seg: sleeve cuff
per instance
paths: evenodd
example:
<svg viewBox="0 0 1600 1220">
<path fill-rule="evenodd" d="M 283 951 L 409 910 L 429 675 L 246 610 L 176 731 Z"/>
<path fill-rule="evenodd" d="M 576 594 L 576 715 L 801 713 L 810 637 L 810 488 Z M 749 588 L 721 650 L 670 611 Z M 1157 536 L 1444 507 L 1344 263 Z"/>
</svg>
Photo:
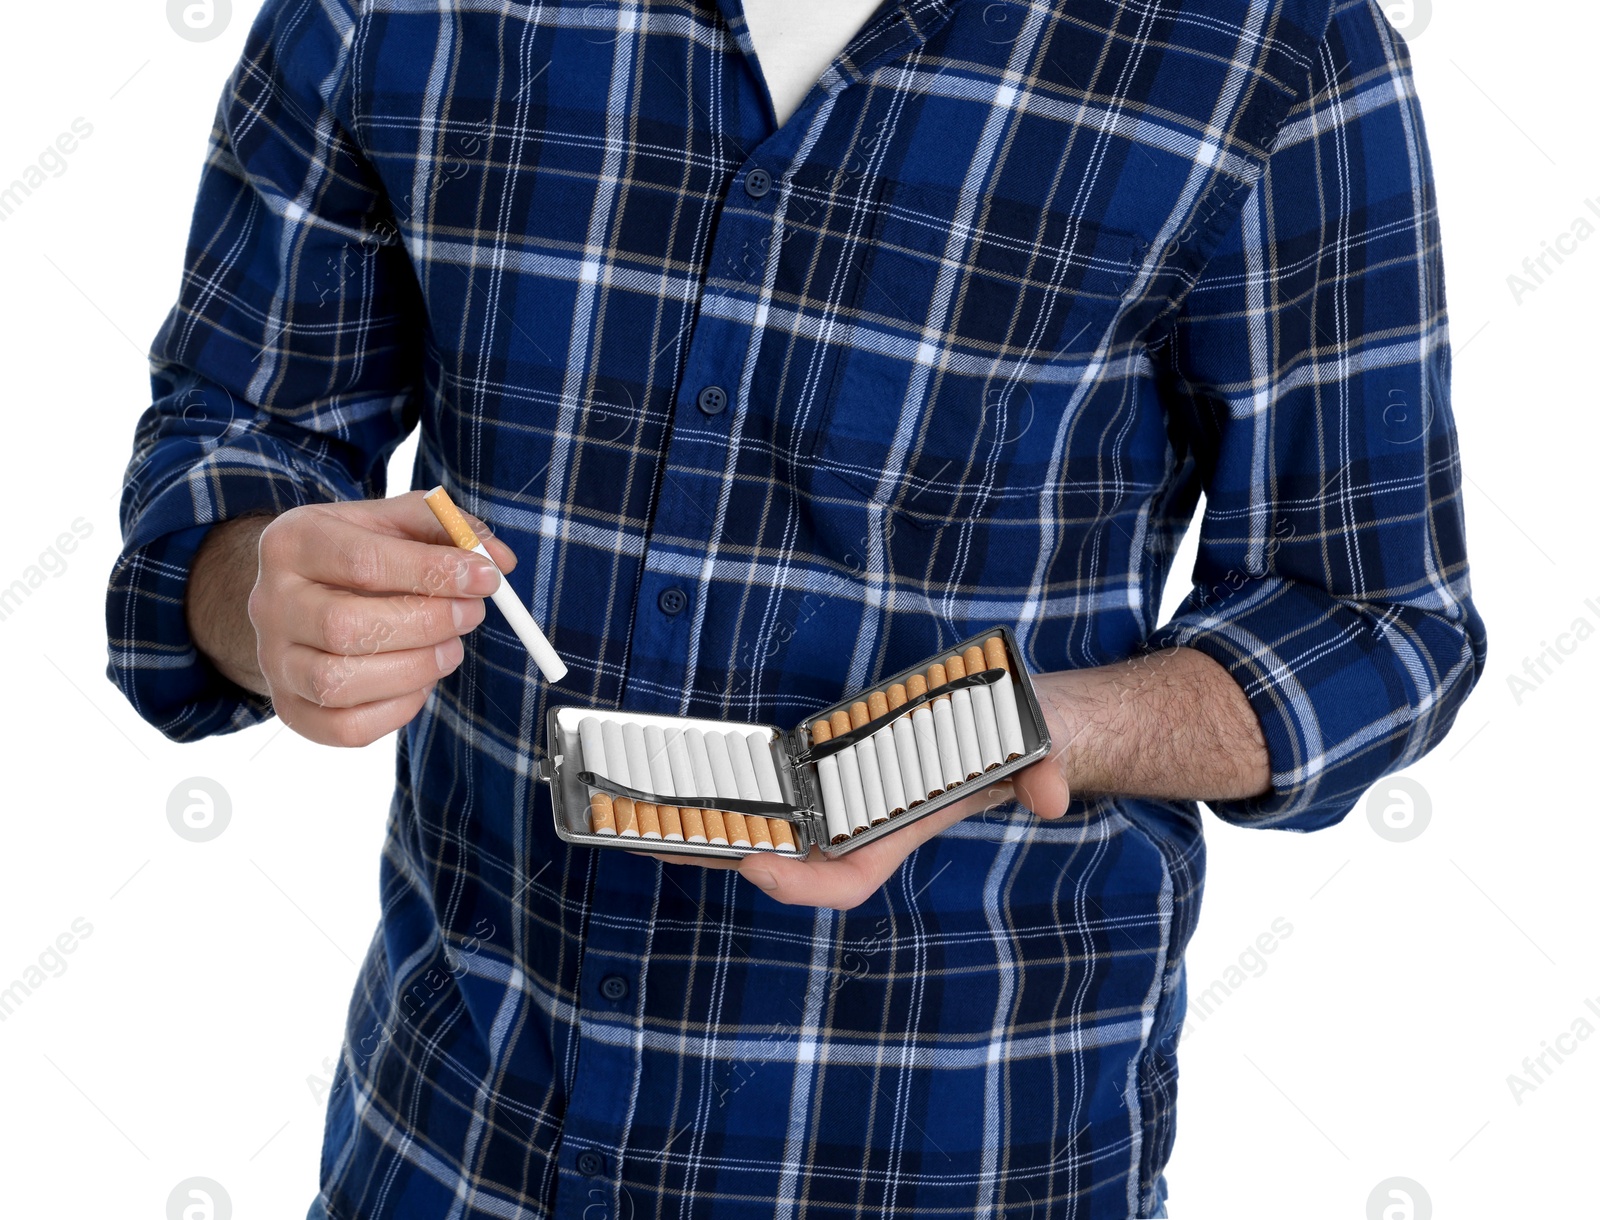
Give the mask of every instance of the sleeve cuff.
<svg viewBox="0 0 1600 1220">
<path fill-rule="evenodd" d="M 136 509 L 125 503 L 124 548 L 111 573 L 107 596 L 108 676 L 144 719 L 172 740 L 185 742 L 250 727 L 272 716 L 271 701 L 228 681 L 197 648 L 188 629 L 184 607 L 191 566 L 205 536 L 214 525 L 258 512 L 278 514 L 318 498 L 312 491 L 332 491 L 326 487 L 308 488 L 289 466 L 270 459 L 263 450 L 231 454 L 220 448 Z"/>
<path fill-rule="evenodd" d="M 1206 802 L 1218 817 L 1233 824 L 1305 831 L 1336 824 L 1352 809 L 1364 791 L 1384 774 L 1412 762 L 1445 735 L 1481 667 L 1482 628 L 1469 608 L 1458 621 L 1442 613 L 1399 605 L 1367 606 L 1341 601 L 1321 590 L 1273 576 L 1248 582 L 1219 596 L 1197 591 L 1150 643 L 1157 648 L 1180 646 L 1199 650 L 1223 666 L 1237 681 L 1259 719 L 1270 761 L 1272 792 L 1252 799 Z"/>
</svg>

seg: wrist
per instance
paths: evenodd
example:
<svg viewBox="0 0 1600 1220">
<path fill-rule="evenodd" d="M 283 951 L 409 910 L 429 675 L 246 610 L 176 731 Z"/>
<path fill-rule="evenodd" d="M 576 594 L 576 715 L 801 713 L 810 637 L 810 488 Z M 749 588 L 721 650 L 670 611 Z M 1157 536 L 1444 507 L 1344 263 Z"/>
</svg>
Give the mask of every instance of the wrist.
<svg viewBox="0 0 1600 1220">
<path fill-rule="evenodd" d="M 256 633 L 249 616 L 248 603 L 257 578 L 259 537 L 272 518 L 266 515 L 253 515 L 220 523 L 208 531 L 192 563 L 184 603 L 185 622 L 197 650 L 222 677 L 257 695 L 269 694 L 257 657 Z"/>
</svg>

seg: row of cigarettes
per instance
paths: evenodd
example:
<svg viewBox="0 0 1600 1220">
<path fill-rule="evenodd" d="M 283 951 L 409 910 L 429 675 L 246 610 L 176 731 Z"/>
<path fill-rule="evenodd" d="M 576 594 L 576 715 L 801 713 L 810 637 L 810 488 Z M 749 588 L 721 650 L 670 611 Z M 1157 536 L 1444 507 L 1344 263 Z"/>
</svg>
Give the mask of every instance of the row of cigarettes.
<svg viewBox="0 0 1600 1220">
<path fill-rule="evenodd" d="M 588 717 L 579 722 L 579 741 L 585 768 L 618 784 L 667 797 L 678 793 L 776 803 L 785 801 L 774 762 L 771 733 L 669 728 Z M 590 829 L 601 835 L 796 852 L 798 848 L 789 824 L 783 820 L 721 810 L 658 805 L 595 791 L 590 801 Z"/>
<path fill-rule="evenodd" d="M 1025 753 L 1016 689 L 1001 637 L 995 636 L 950 656 L 884 691 L 872 691 L 865 699 L 810 726 L 814 746 L 862 726 L 951 681 L 987 669 L 1002 669 L 1004 675 L 992 684 L 967 687 L 938 696 L 847 749 L 818 760 L 817 767 L 827 833 L 831 844 L 838 844 L 979 776 Z"/>
</svg>

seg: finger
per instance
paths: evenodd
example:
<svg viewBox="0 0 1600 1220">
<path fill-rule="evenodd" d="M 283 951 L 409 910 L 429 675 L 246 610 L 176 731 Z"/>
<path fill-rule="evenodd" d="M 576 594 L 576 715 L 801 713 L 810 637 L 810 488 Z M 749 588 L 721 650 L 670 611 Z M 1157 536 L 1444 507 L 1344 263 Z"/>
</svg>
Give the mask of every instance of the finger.
<svg viewBox="0 0 1600 1220">
<path fill-rule="evenodd" d="M 278 716 L 291 730 L 317 743 L 347 748 L 354 748 L 368 745 L 404 726 L 421 710 L 432 690 L 432 686 L 423 690 L 385 701 L 347 709 L 322 708 L 288 692 L 273 695 L 273 704 Z"/>
<path fill-rule="evenodd" d="M 314 506 L 304 517 L 281 517 L 264 531 L 260 542 L 262 567 L 293 573 L 303 578 L 337 588 L 384 594 L 420 594 L 445 597 L 489 595 L 501 579 L 488 560 L 447 543 L 423 542 L 391 532 L 371 528 L 368 521 L 353 518 L 344 511 L 348 506 Z"/>
<path fill-rule="evenodd" d="M 469 632 L 481 624 L 487 612 L 482 598 L 429 597 L 424 595 L 372 596 L 310 584 L 302 586 L 292 615 L 284 615 L 280 628 L 286 642 L 308 646 L 321 652 L 345 656 L 362 656 L 434 646 Z"/>
<path fill-rule="evenodd" d="M 739 861 L 738 871 L 770 897 L 781 903 L 846 910 L 860 904 L 881 884 L 882 879 L 875 880 L 860 863 L 850 858 L 828 860 L 818 854 L 804 860 L 778 857 L 748 856 Z"/>
<path fill-rule="evenodd" d="M 517 564 L 516 555 L 507 544 L 492 533 L 491 527 L 470 514 L 464 514 L 478 536 L 480 541 L 490 553 L 501 572 L 512 572 Z"/>
<path fill-rule="evenodd" d="M 739 872 L 776 900 L 785 903 L 849 910 L 875 893 L 898 869 L 908 854 L 971 812 L 960 807 L 968 802 L 959 802 L 833 860 L 819 854 L 802 861 L 783 857 L 745 857 Z"/>
<path fill-rule="evenodd" d="M 465 651 L 458 636 L 433 646 L 364 656 L 335 655 L 300 645 L 291 645 L 278 663 L 279 680 L 272 682 L 275 693 L 280 688 L 323 708 L 354 708 L 364 704 L 384 702 L 424 689 L 451 673 L 460 665 Z"/>
<path fill-rule="evenodd" d="M 385 499 L 348 502 L 358 506 L 356 519 L 363 521 L 375 530 L 396 536 L 425 542 L 454 545 L 425 500 L 426 492 L 414 491 Z M 513 571 L 517 562 L 514 552 L 495 536 L 491 526 L 473 514 L 463 510 L 462 514 L 503 572 Z"/>
</svg>

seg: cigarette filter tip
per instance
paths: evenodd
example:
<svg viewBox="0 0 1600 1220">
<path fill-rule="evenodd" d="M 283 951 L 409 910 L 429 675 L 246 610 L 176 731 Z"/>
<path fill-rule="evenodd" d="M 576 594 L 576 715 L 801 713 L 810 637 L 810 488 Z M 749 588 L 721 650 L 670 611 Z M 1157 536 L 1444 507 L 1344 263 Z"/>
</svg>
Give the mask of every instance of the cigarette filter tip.
<svg viewBox="0 0 1600 1220">
<path fill-rule="evenodd" d="M 442 485 L 436 487 L 425 495 L 424 500 L 456 546 L 469 550 L 474 549 L 480 545 L 480 540 L 461 512 Z"/>
<path fill-rule="evenodd" d="M 988 637 L 983 646 L 984 657 L 988 668 L 1000 668 L 1009 672 L 1009 666 L 1003 641 L 999 636 Z"/>
<path fill-rule="evenodd" d="M 958 655 L 951 655 L 944 663 L 947 679 L 953 681 L 965 677 L 967 671 L 962 657 Z"/>
</svg>

